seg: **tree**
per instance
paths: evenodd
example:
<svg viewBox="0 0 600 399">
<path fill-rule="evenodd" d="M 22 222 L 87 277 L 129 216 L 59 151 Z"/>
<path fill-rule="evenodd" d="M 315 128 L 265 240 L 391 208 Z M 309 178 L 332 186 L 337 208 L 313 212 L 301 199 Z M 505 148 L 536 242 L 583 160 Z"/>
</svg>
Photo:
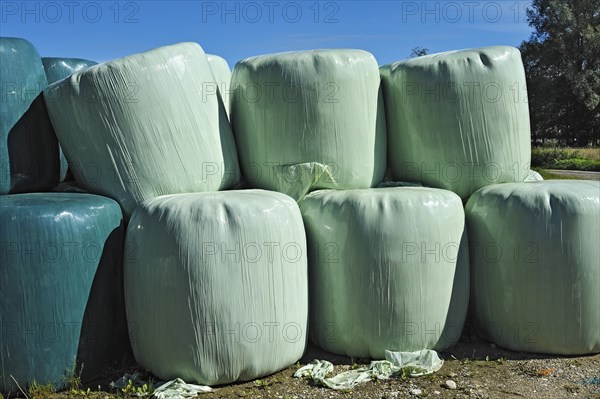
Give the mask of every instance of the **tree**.
<svg viewBox="0 0 600 399">
<path fill-rule="evenodd" d="M 600 132 L 600 0 L 533 0 L 527 11 L 528 22 L 535 30 L 528 41 L 524 41 L 521 46 L 527 81 L 534 140 L 538 138 L 554 138 L 566 145 L 585 145 L 592 141 L 597 145 Z"/>
<path fill-rule="evenodd" d="M 418 47 L 413 47 L 411 50 L 410 58 L 418 57 L 423 56 L 429 54 L 429 49 L 416 46 Z"/>
</svg>

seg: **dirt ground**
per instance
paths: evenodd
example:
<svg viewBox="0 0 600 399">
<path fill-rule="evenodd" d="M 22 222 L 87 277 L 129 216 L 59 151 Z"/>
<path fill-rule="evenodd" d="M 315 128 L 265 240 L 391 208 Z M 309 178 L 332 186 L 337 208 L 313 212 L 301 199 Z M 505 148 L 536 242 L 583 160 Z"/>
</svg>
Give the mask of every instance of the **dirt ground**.
<svg viewBox="0 0 600 399">
<path fill-rule="evenodd" d="M 600 398 L 600 354 L 589 356 L 555 356 L 514 352 L 496 346 L 480 339 L 463 335 L 460 342 L 450 350 L 439 355 L 446 363 L 438 372 L 424 377 L 367 382 L 349 391 L 337 391 L 317 386 L 309 380 L 291 377 L 297 369 L 314 359 L 330 360 L 335 366 L 335 374 L 357 367 L 370 364 L 368 359 L 355 359 L 331 354 L 311 345 L 303 357 L 297 364 L 273 375 L 254 381 L 215 388 L 215 392 L 203 394 L 198 397 L 209 399 L 238 398 L 300 399 L 305 398 L 368 398 L 387 399 L 416 397 L 423 398 L 542 398 L 546 399 L 579 398 Z M 110 390 L 108 384 L 127 372 L 139 371 L 146 380 L 152 377 L 137 366 L 109 370 L 101 380 L 93 383 L 90 391 L 65 391 L 57 393 L 39 392 L 35 394 L 29 393 L 29 399 L 40 398 L 65 398 L 117 399 L 136 396 L 124 393 L 119 390 Z M 444 385 L 448 379 L 456 383 L 456 389 L 449 389 Z"/>
</svg>

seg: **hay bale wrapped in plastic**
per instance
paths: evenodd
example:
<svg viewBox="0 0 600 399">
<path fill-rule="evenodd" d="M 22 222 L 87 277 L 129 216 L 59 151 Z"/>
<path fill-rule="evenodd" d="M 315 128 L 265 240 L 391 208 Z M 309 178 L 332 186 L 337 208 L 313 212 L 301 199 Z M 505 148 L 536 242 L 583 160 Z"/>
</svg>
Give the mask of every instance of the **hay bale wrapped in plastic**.
<svg viewBox="0 0 600 399">
<path fill-rule="evenodd" d="M 480 189 L 470 197 L 466 208 L 472 263 L 472 307 L 479 329 L 487 339 L 511 350 L 568 355 L 595 353 L 600 352 L 600 246 L 600 183 L 589 181 L 545 181 L 494 185 Z"/>
<path fill-rule="evenodd" d="M 63 79 L 75 72 L 97 64 L 95 61 L 73 58 L 58 58 L 44 57 L 41 59 L 44 67 L 46 77 L 49 85 L 50 84 Z M 68 163 L 61 148 L 59 146 L 60 152 L 60 181 L 64 181 L 67 175 L 68 167 Z"/>
<path fill-rule="evenodd" d="M 74 73 L 68 78 L 49 86 L 43 93 L 54 126 L 77 183 L 86 190 L 108 196 L 118 201 L 128 218 L 137 204 L 160 195 L 188 192 L 212 191 L 230 187 L 239 181 L 239 173 L 235 145 L 225 110 L 217 96 L 209 95 L 204 91 L 208 85 L 215 86 L 214 78 L 203 50 L 196 43 L 180 43 L 96 65 Z"/>
<path fill-rule="evenodd" d="M 0 202 L 0 323 L 3 329 L 0 344 L 0 392 L 19 394 L 19 389 L 14 380 L 24 389 L 33 381 L 43 385 L 50 383 L 59 389 L 66 385 L 66 375 L 79 375 L 84 383 L 99 377 L 114 362 L 130 352 L 125 315 L 122 272 L 124 229 L 121 209 L 115 201 L 101 196 L 77 193 L 35 193 L 3 196 Z"/>
<path fill-rule="evenodd" d="M 359 50 L 315 50 L 284 53 L 253 57 L 238 62 L 234 68 L 232 79 L 231 119 L 244 175 L 250 186 L 283 192 L 297 199 L 312 190 L 321 188 L 344 189 L 373 187 L 382 181 L 385 172 L 386 146 L 385 118 L 380 90 L 380 79 L 375 58 L 370 53 Z"/>
<path fill-rule="evenodd" d="M 59 147 L 41 94 L 43 89 L 47 86 L 47 82 L 40 56 L 34 46 L 26 40 L 18 38 L 0 37 L 0 83 L 2 90 L 2 105 L 0 109 L 0 194 L 17 193 L 50 190 L 59 183 Z"/>
<path fill-rule="evenodd" d="M 531 155 L 529 110 L 527 100 L 525 75 L 520 53 L 516 48 L 499 46 L 439 53 L 397 62 L 381 67 L 381 71 L 388 125 L 388 147 L 389 163 L 392 175 L 396 179 L 421 182 L 425 185 L 452 190 L 465 200 L 473 192 L 486 185 L 508 182 L 523 182 L 529 173 Z"/>
<path fill-rule="evenodd" d="M 304 352 L 307 336 L 308 301 L 306 243 L 304 228 L 297 204 L 291 198 L 279 193 L 256 190 L 169 195 L 147 201 L 137 208 L 128 226 L 126 246 L 137 250 L 140 257 L 125 259 L 125 284 L 127 315 L 133 349 L 137 361 L 161 379 L 181 378 L 186 381 L 209 385 L 251 380 L 276 372 L 296 362 Z"/>
<path fill-rule="evenodd" d="M 455 344 L 460 337 L 467 311 L 469 291 L 469 261 L 463 209 L 460 198 L 450 191 L 418 187 L 392 187 L 388 188 L 339 191 L 329 190 L 317 191 L 305 196 L 300 205 L 306 227 L 309 250 L 310 324 L 310 337 L 317 345 L 330 352 L 356 357 L 384 359 L 386 350 L 403 352 L 430 349 L 443 350 Z"/>
<path fill-rule="evenodd" d="M 221 96 L 224 105 L 228 114 L 230 111 L 230 86 L 232 73 L 228 63 L 225 59 L 217 55 L 210 54 L 206 54 L 209 64 L 215 78 L 218 90 Z"/>
</svg>

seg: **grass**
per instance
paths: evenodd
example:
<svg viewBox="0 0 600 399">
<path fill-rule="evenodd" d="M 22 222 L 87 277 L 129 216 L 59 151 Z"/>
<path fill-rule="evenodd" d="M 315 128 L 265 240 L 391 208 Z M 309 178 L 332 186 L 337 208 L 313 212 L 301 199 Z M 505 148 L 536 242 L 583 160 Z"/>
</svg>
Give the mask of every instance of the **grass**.
<svg viewBox="0 0 600 399">
<path fill-rule="evenodd" d="M 581 177 L 558 174 L 553 173 L 541 168 L 533 168 L 533 171 L 534 170 L 541 174 L 544 180 L 578 180 L 582 178 L 579 178 Z"/>
<path fill-rule="evenodd" d="M 532 150 L 532 158 L 531 163 L 533 168 L 570 170 L 593 171 L 600 171 L 600 148 L 564 148 L 556 147 L 552 148 L 534 147 Z"/>
</svg>

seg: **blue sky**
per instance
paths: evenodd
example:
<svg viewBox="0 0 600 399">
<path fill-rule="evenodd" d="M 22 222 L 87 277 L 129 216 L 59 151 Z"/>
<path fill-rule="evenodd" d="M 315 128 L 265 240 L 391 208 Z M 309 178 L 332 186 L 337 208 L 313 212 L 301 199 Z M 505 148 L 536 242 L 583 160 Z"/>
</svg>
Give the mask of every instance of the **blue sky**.
<svg viewBox="0 0 600 399">
<path fill-rule="evenodd" d="M 532 30 L 527 24 L 525 10 L 530 1 L 299 1 L 272 0 L 260 1 L 36 1 L 28 2 L 3 0 L 0 4 L 1 36 L 23 37 L 34 43 L 42 56 L 83 58 L 101 62 L 177 42 L 192 41 L 199 43 L 206 52 L 220 55 L 227 59 L 231 67 L 239 60 L 250 56 L 284 51 L 321 48 L 356 48 L 370 51 L 383 64 L 407 58 L 412 47 L 419 46 L 427 48 L 432 52 L 492 45 L 518 45 L 530 36 Z"/>
</svg>

